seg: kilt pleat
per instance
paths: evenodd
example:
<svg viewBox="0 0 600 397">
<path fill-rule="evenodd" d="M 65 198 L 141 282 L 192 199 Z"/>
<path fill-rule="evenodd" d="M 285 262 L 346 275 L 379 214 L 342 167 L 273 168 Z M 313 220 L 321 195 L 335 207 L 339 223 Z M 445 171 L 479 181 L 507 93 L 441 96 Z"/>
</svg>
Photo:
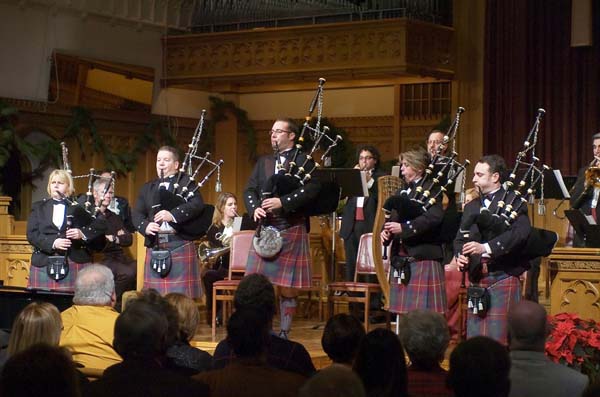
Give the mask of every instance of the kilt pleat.
<svg viewBox="0 0 600 397">
<path fill-rule="evenodd" d="M 408 285 L 399 284 L 396 277 L 392 277 L 392 281 L 390 285 L 390 300 L 389 311 L 396 313 L 405 313 L 419 309 L 430 310 L 444 314 L 447 308 L 447 301 L 444 280 L 444 268 L 439 262 L 432 260 L 422 260 L 410 263 L 411 277 Z"/>
<path fill-rule="evenodd" d="M 497 275 L 489 275 L 481 279 L 478 285 L 487 288 L 490 295 L 490 306 L 485 317 L 481 317 L 473 314 L 469 310 L 467 318 L 467 338 L 480 335 L 487 336 L 503 344 L 507 344 L 507 312 L 512 305 L 520 301 L 521 295 L 521 285 L 518 277 L 508 275 L 502 272 Z"/>
<path fill-rule="evenodd" d="M 70 259 L 67 259 L 69 267 L 69 274 L 62 280 L 56 281 L 48 276 L 45 266 L 40 268 L 34 266 L 30 266 L 30 272 L 28 282 L 28 288 L 35 289 L 40 289 L 56 291 L 64 291 L 73 292 L 74 290 L 75 282 L 78 272 L 90 263 L 80 263 L 74 262 Z"/>
<path fill-rule="evenodd" d="M 164 294 L 176 292 L 184 294 L 192 298 L 200 298 L 202 294 L 200 272 L 197 255 L 194 243 L 191 241 L 173 241 L 159 244 L 159 249 L 167 249 L 171 251 L 172 267 L 169 273 L 166 277 L 162 278 L 151 269 L 150 262 L 151 253 L 152 249 L 147 248 L 144 269 L 144 288 L 151 288 L 156 289 L 159 293 Z"/>
<path fill-rule="evenodd" d="M 253 246 L 251 246 L 248 259 L 246 266 L 246 274 L 260 273 L 266 276 L 275 285 L 284 287 L 303 288 L 311 287 L 312 280 L 311 269 L 311 260 L 309 244 L 309 238 L 304 225 L 297 225 L 280 232 L 283 240 L 283 246 L 281 252 L 273 259 L 267 260 L 259 256 L 256 252 Z"/>
</svg>

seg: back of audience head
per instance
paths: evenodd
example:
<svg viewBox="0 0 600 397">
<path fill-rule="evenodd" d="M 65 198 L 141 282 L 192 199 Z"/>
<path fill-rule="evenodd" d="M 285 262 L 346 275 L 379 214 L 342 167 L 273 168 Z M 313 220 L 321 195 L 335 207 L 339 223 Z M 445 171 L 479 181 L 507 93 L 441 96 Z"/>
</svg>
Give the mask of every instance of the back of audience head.
<svg viewBox="0 0 600 397">
<path fill-rule="evenodd" d="M 351 366 L 353 362 L 360 343 L 366 334 L 363 326 L 359 320 L 355 317 L 344 313 L 340 313 L 335 315 L 328 320 L 324 329 L 321 341 L 323 349 L 330 359 L 335 363 L 345 364 Z"/>
<path fill-rule="evenodd" d="M 8 359 L 3 369 L 0 381 L 0 395 L 7 397 L 17 396 L 22 397 L 55 396 L 66 397 L 73 397 L 80 396 L 79 380 L 75 366 L 70 355 L 66 349 L 45 344 L 37 344 L 17 353 Z"/>
<path fill-rule="evenodd" d="M 260 308 L 270 320 L 276 314 L 275 297 L 275 293 L 273 285 L 268 278 L 261 274 L 256 273 L 245 276 L 240 282 L 234 296 L 234 306 L 236 310 L 239 310 L 248 308 L 253 309 Z"/>
<path fill-rule="evenodd" d="M 412 364 L 417 368 L 425 370 L 431 370 L 439 366 L 439 364 L 443 359 L 450 340 L 449 332 L 446 320 L 443 315 L 432 311 L 424 310 L 415 310 L 401 317 L 400 326 L 400 340 L 409 357 Z"/>
<path fill-rule="evenodd" d="M 508 396 L 510 389 L 509 373 L 510 369 L 510 360 L 506 347 L 491 338 L 481 336 L 477 336 L 459 344 L 450 355 L 450 367 L 447 379 L 447 385 L 454 393 L 456 397 L 503 397 Z"/>
<path fill-rule="evenodd" d="M 135 299 L 127 305 L 126 309 L 120 314 L 115 323 L 114 340 L 113 344 L 116 352 L 125 360 L 134 359 L 147 360 L 151 360 L 164 357 L 166 351 L 169 346 L 167 342 L 168 338 L 169 323 L 165 312 L 157 305 L 141 299 Z"/>
<path fill-rule="evenodd" d="M 229 344 L 238 358 L 264 358 L 264 354 L 266 350 L 269 339 L 269 319 L 263 310 L 251 308 L 246 308 L 241 310 L 236 310 L 231 316 L 227 324 L 227 340 Z"/>
<path fill-rule="evenodd" d="M 366 393 L 362 382 L 356 373 L 347 367 L 339 366 L 330 366 L 318 372 L 305 382 L 299 392 L 299 397 L 365 397 Z"/>
<path fill-rule="evenodd" d="M 165 296 L 165 300 L 176 309 L 179 321 L 179 326 L 178 341 L 187 342 L 193 338 L 196 332 L 200 320 L 200 316 L 198 308 L 193 300 L 184 294 L 178 293 L 170 293 Z"/>
<path fill-rule="evenodd" d="M 37 343 L 43 343 L 54 346 L 58 346 L 62 328 L 62 321 L 59 310 L 52 304 L 44 302 L 32 302 L 25 307 L 17 316 L 14 320 L 11 333 L 7 352 L 9 356 L 24 350 Z"/>
<path fill-rule="evenodd" d="M 407 371 L 403 348 L 399 339 L 391 330 L 380 328 L 372 331 L 367 334 L 361 343 L 355 359 L 353 368 L 362 381 L 368 396 L 407 396 Z"/>
<path fill-rule="evenodd" d="M 131 302 L 145 302 L 154 306 L 167 318 L 168 326 L 166 341 L 168 347 L 176 343 L 180 335 L 179 326 L 179 317 L 177 309 L 171 304 L 155 289 L 146 289 L 139 293 L 135 298 L 131 299 Z M 128 301 L 127 306 L 130 305 Z"/>
<path fill-rule="evenodd" d="M 97 264 L 93 264 L 85 267 L 77 274 L 75 285 L 75 291 L 73 299 L 73 303 L 76 305 L 101 306 L 114 306 L 116 298 L 115 291 L 114 277 L 111 270 L 105 266 Z"/>
<path fill-rule="evenodd" d="M 545 343 L 549 329 L 546 310 L 538 303 L 526 300 L 522 300 L 510 308 L 508 312 L 508 334 L 511 350 L 527 350 L 543 352 L 545 348 Z"/>
</svg>

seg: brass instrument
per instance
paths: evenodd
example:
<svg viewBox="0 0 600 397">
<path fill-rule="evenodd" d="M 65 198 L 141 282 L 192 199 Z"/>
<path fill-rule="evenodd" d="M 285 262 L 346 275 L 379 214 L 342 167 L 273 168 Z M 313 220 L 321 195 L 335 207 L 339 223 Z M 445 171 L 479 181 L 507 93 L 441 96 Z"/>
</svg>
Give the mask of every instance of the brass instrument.
<svg viewBox="0 0 600 397">
<path fill-rule="evenodd" d="M 600 159 L 594 156 L 594 158 L 585 171 L 584 189 L 573 204 L 572 209 L 579 209 L 590 195 L 594 188 L 600 188 Z M 576 187 L 574 186 L 572 190 Z"/>
<path fill-rule="evenodd" d="M 585 186 L 587 187 L 591 186 L 592 187 L 600 187 L 600 166 L 591 166 L 585 170 Z"/>
<path fill-rule="evenodd" d="M 232 236 L 233 236 L 233 220 L 225 227 L 223 231 L 215 234 L 216 239 L 220 241 L 223 246 L 219 248 L 206 239 L 203 239 L 200 243 L 198 249 L 198 256 L 201 262 L 207 264 L 211 267 L 222 256 L 230 252 Z"/>
</svg>

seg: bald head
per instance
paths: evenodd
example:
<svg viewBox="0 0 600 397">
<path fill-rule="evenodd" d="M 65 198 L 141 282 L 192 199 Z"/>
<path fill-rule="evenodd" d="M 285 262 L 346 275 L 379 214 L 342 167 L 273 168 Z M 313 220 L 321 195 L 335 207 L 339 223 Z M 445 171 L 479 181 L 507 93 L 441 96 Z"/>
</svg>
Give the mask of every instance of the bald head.
<svg viewBox="0 0 600 397">
<path fill-rule="evenodd" d="M 523 350 L 544 351 L 544 346 L 547 334 L 547 313 L 543 306 L 537 303 L 527 300 L 523 300 L 511 307 L 508 313 L 508 323 L 510 343 L 511 350 Z"/>
</svg>

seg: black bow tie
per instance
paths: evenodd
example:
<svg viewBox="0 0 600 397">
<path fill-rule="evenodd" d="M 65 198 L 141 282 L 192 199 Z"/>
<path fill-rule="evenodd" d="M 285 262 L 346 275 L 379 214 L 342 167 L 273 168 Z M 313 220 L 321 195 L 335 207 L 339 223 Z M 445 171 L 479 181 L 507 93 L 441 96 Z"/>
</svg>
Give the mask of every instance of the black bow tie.
<svg viewBox="0 0 600 397">
<path fill-rule="evenodd" d="M 486 200 L 493 201 L 494 195 L 495 194 L 487 194 L 484 196 L 484 200 Z"/>
<path fill-rule="evenodd" d="M 67 202 L 63 199 L 59 200 L 55 199 L 52 199 L 54 205 L 63 204 L 64 204 Z"/>
</svg>

